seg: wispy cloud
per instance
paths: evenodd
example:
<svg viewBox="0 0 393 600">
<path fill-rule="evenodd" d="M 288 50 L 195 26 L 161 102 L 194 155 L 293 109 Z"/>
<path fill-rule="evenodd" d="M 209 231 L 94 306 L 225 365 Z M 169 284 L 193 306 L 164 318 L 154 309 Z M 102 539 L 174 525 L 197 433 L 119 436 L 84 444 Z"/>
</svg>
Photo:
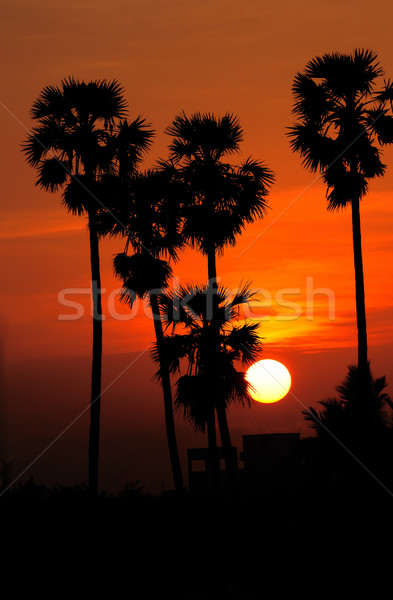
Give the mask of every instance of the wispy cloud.
<svg viewBox="0 0 393 600">
<path fill-rule="evenodd" d="M 63 212 L 49 212 L 27 211 L 19 212 L 14 211 L 3 214 L 0 230 L 0 240 L 8 240 L 35 237 L 50 236 L 61 234 L 68 234 L 79 231 L 83 228 L 82 222 L 69 219 L 68 221 Z"/>
</svg>

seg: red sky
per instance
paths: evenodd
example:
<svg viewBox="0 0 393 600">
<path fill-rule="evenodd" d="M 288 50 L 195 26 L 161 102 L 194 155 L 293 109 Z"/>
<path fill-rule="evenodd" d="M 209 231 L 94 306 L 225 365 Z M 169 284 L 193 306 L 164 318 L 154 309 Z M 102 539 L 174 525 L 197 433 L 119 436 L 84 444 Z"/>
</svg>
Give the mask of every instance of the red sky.
<svg viewBox="0 0 393 600">
<path fill-rule="evenodd" d="M 246 134 L 239 160 L 251 155 L 266 162 L 278 176 L 269 198 L 270 210 L 264 220 L 249 227 L 235 249 L 228 250 L 218 265 L 223 284 L 233 288 L 246 279 L 273 299 L 260 328 L 265 340 L 264 357 L 275 357 L 287 364 L 293 376 L 292 394 L 275 406 L 232 410 L 230 420 L 235 442 L 241 446 L 242 433 L 305 430 L 301 409 L 332 393 L 357 355 L 350 213 L 327 213 L 324 187 L 302 168 L 298 157 L 291 153 L 284 130 L 291 124 L 291 86 L 294 75 L 313 57 L 329 51 L 352 51 L 356 46 L 375 50 L 388 76 L 393 76 L 393 50 L 391 42 L 392 3 L 355 1 L 322 3 L 312 1 L 265 3 L 254 0 L 188 1 L 87 1 L 63 4 L 56 0 L 14 1 L 2 2 L 1 71 L 2 164 L 1 247 L 3 386 L 7 392 L 1 409 L 8 418 L 8 446 L 3 442 L 3 453 L 14 458 L 15 476 L 88 405 L 91 322 L 88 314 L 78 321 L 58 321 L 59 314 L 71 312 L 58 304 L 58 293 L 67 288 L 89 288 L 88 237 L 84 220 L 66 214 L 58 197 L 34 188 L 35 174 L 25 162 L 19 148 L 30 126 L 29 109 L 42 88 L 69 75 L 83 79 L 117 78 L 124 87 L 132 118 L 141 112 L 157 131 L 155 143 L 144 164 L 153 165 L 158 157 L 165 157 L 168 140 L 163 131 L 178 112 L 210 111 L 219 114 L 229 111 L 238 114 Z M 140 478 L 155 486 L 161 477 L 169 482 L 163 434 L 160 389 L 150 381 L 153 369 L 146 351 L 103 395 L 101 479 L 104 485 L 119 485 Z M 370 357 L 375 375 L 386 375 L 392 383 L 393 231 L 392 187 L 393 177 L 393 150 L 386 151 L 387 175 L 373 184 L 361 208 Z M 123 321 L 108 317 L 104 325 L 104 389 L 153 341 L 152 323 L 141 312 L 135 319 Z M 86 478 L 88 416 L 87 412 L 26 474 L 69 482 Z M 181 281 L 205 281 L 206 261 L 187 250 L 174 272 Z M 111 273 L 111 255 L 122 248 L 118 241 L 103 242 L 101 250 L 104 305 L 118 286 Z M 335 319 L 329 319 L 327 296 L 316 295 L 311 318 L 306 285 L 330 290 L 335 299 Z M 184 459 L 187 446 L 203 444 L 179 418 L 180 444 Z M 299 305 L 300 317 L 293 319 L 294 311 L 277 304 L 277 294 Z M 143 452 L 149 456 L 141 473 L 136 458 Z M 73 460 L 71 466 L 64 463 L 64 455 Z M 125 317 L 128 310 L 115 304 Z"/>
</svg>

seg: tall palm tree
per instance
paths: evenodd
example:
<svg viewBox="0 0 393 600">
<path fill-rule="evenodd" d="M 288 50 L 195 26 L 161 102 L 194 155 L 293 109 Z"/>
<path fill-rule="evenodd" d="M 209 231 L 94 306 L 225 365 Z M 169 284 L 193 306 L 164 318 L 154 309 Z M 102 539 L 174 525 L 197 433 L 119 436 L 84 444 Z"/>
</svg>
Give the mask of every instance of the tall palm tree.
<svg viewBox="0 0 393 600">
<path fill-rule="evenodd" d="M 229 156 L 239 152 L 243 134 L 238 118 L 231 114 L 226 114 L 222 117 L 216 117 L 212 114 L 195 113 L 188 117 L 182 112 L 165 131 L 174 138 L 169 146 L 170 157 L 187 189 L 183 204 L 184 229 L 183 234 L 190 244 L 207 256 L 209 281 L 213 286 L 217 283 L 216 260 L 217 254 L 222 254 L 226 245 L 235 245 L 237 237 L 248 223 L 263 217 L 268 208 L 266 200 L 270 187 L 274 180 L 273 172 L 261 162 L 250 158 L 238 165 L 233 165 L 225 161 Z"/>
<path fill-rule="evenodd" d="M 317 57 L 307 63 L 304 72 L 296 75 L 293 85 L 294 103 L 293 111 L 299 121 L 289 129 L 292 150 L 300 154 L 305 167 L 314 172 L 319 171 L 327 187 L 328 210 L 336 210 L 351 205 L 354 261 L 356 292 L 356 306 L 358 341 L 358 366 L 367 378 L 368 367 L 367 336 L 360 217 L 360 201 L 368 191 L 369 180 L 383 175 L 386 167 L 381 160 L 380 145 L 393 143 L 393 120 L 391 115 L 387 114 L 388 102 L 393 96 L 391 83 L 377 89 L 378 78 L 384 74 L 375 54 L 368 50 L 356 50 L 350 54 L 333 53 Z"/>
<path fill-rule="evenodd" d="M 171 373 L 181 371 L 182 359 L 187 360 L 187 372 L 180 377 L 177 384 L 176 407 L 184 412 L 185 417 L 192 422 L 196 430 L 204 432 L 207 427 L 209 445 L 209 462 L 212 494 L 218 493 L 218 462 L 214 423 L 215 412 L 221 425 L 220 430 L 224 451 L 232 452 L 226 414 L 229 405 L 236 400 L 244 404 L 250 404 L 249 386 L 243 373 L 236 370 L 235 363 L 239 361 L 246 366 L 255 361 L 262 347 L 262 343 L 257 333 L 258 323 L 233 324 L 233 320 L 237 316 L 240 305 L 248 302 L 253 295 L 247 284 L 241 290 L 232 297 L 229 290 L 221 286 L 216 289 L 216 307 L 214 325 L 211 319 L 210 312 L 211 292 L 209 286 L 183 286 L 173 292 L 167 292 L 159 295 L 159 303 L 165 322 L 175 328 L 179 326 L 183 327 L 183 333 L 164 336 L 163 345 Z M 228 474 L 231 491 L 235 492 L 234 472 L 230 467 Z M 152 356 L 159 362 L 159 347 Z M 162 376 L 160 369 L 158 376 Z"/>
<path fill-rule="evenodd" d="M 230 156 L 239 152 L 240 144 L 243 139 L 243 131 L 237 117 L 228 113 L 221 117 L 208 113 L 194 113 L 189 117 L 183 112 L 176 117 L 165 133 L 173 137 L 170 146 L 170 158 L 177 169 L 180 178 L 184 185 L 183 216 L 184 220 L 183 235 L 188 242 L 207 257 L 209 285 L 212 309 L 210 317 L 211 324 L 210 335 L 218 337 L 218 329 L 215 333 L 215 290 L 217 286 L 217 274 L 216 261 L 217 255 L 222 254 L 227 245 L 235 245 L 237 237 L 248 223 L 263 217 L 267 209 L 266 199 L 274 177 L 273 172 L 262 163 L 250 157 L 238 165 L 234 165 L 228 162 Z M 227 441 L 222 446 L 231 447 L 225 412 L 220 411 L 218 417 L 221 435 Z M 227 469 L 232 470 L 232 452 L 228 450 L 225 455 Z M 211 440 L 215 437 L 215 424 L 213 420 L 209 425 Z"/>
<path fill-rule="evenodd" d="M 116 255 L 114 259 L 114 268 L 116 275 L 122 279 L 123 285 L 121 299 L 132 306 L 136 298 L 147 298 L 151 307 L 160 364 L 161 382 L 163 391 L 165 420 L 169 452 L 175 488 L 180 493 L 183 489 L 183 481 L 175 430 L 170 372 L 162 346 L 164 335 L 158 301 L 158 295 L 167 285 L 172 276 L 172 270 L 168 262 L 162 257 L 177 259 L 177 254 L 183 243 L 180 233 L 181 221 L 179 216 L 177 194 L 177 183 L 172 181 L 169 172 L 161 169 L 136 174 L 129 183 L 129 195 L 110 213 L 100 214 L 99 225 L 100 232 L 107 235 L 119 235 L 127 238 L 125 251 Z M 129 246 L 133 249 L 134 254 L 128 255 Z M 125 229 L 119 222 L 126 225 Z"/>
<path fill-rule="evenodd" d="M 38 171 L 37 185 L 50 192 L 63 191 L 62 202 L 70 213 L 77 215 L 87 215 L 89 231 L 93 310 L 93 335 L 90 432 L 89 449 L 89 489 L 95 494 L 98 488 L 98 472 L 102 349 L 102 319 L 100 263 L 97 224 L 97 214 L 107 203 L 110 192 L 105 182 L 106 178 L 122 177 L 125 168 L 135 167 L 142 155 L 150 146 L 152 133 L 139 116 L 132 124 L 125 120 L 127 105 L 122 87 L 116 80 L 111 81 L 99 80 L 88 82 L 68 78 L 62 81 L 60 86 L 46 86 L 32 106 L 31 117 L 39 123 L 31 131 L 23 147 L 28 163 Z"/>
</svg>

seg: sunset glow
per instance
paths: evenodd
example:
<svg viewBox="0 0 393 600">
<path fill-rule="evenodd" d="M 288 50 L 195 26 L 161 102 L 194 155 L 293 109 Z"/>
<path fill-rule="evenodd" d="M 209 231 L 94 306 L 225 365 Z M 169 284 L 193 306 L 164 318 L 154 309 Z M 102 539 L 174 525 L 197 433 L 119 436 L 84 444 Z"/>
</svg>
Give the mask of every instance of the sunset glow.
<svg viewBox="0 0 393 600">
<path fill-rule="evenodd" d="M 236 114 L 244 132 L 239 153 L 228 154 L 228 162 L 236 165 L 251 156 L 271 168 L 277 177 L 268 194 L 266 214 L 245 226 L 232 246 L 228 245 L 217 257 L 218 283 L 235 291 L 247 280 L 256 291 L 256 299 L 238 321 L 259 323 L 258 335 L 263 341 L 263 356 L 276 357 L 287 374 L 281 399 L 290 389 L 303 405 L 267 396 L 266 370 L 253 365 L 247 374 L 261 392 L 255 400 L 272 406 L 253 405 L 249 412 L 235 404 L 229 409 L 234 445 L 240 447 L 242 435 L 275 431 L 308 431 L 301 408 L 335 395 L 335 388 L 358 355 L 351 209 L 327 211 L 326 187 L 319 174 L 308 171 L 290 148 L 287 131 L 294 122 L 292 82 L 310 59 L 326 52 L 348 52 L 363 45 L 377 52 L 386 80 L 393 78 L 391 30 L 393 4 L 385 2 L 371 6 L 354 0 L 325 4 L 307 0 L 277 4 L 216 0 L 209 2 L 127 2 L 123 0 L 69 3 L 63 12 L 59 3 L 43 0 L 36 2 L 5 1 L 2 16 L 3 81 L 1 98 L 3 151 L 2 214 L 0 225 L 2 298 L 0 352 L 4 402 L 0 419 L 10 439 L 8 452 L 18 473 L 89 404 L 92 347 L 91 278 L 87 218 L 70 215 L 62 203 L 62 190 L 50 193 L 34 185 L 37 175 L 22 155 L 22 144 L 34 125 L 30 110 L 44 86 L 58 86 L 63 78 L 118 80 L 123 88 L 131 121 L 141 114 L 155 132 L 152 145 L 142 160 L 141 169 L 150 169 L 169 156 L 171 137 L 164 132 L 178 113 Z M 155 479 L 159 490 L 170 474 L 158 472 L 155 456 L 165 456 L 162 395 L 150 357 L 155 332 L 148 301 L 138 300 L 133 309 L 118 300 L 122 282 L 113 274 L 113 256 L 124 249 L 124 239 L 103 236 L 99 242 L 103 316 L 102 398 L 102 485 L 122 486 L 125 477 Z M 380 152 L 387 172 L 372 180 L 360 206 L 368 345 L 372 369 L 377 377 L 385 376 L 392 394 L 393 278 L 393 146 L 384 146 Z M 54 479 L 54 465 L 63 463 L 62 454 L 75 449 L 75 458 L 69 470 L 69 481 L 85 478 L 88 411 L 80 423 L 65 433 L 62 446 L 55 443 L 45 459 L 36 462 L 31 474 Z M 189 245 L 178 252 L 178 261 L 170 261 L 173 274 L 170 288 L 191 283 L 205 285 L 208 279 L 207 258 Z M 194 443 L 192 427 L 175 413 L 182 453 Z M 151 462 L 140 475 L 137 459 L 144 451 L 152 423 L 156 428 Z M 206 443 L 197 437 L 195 447 Z M 178 374 L 171 381 L 175 391 Z"/>
</svg>

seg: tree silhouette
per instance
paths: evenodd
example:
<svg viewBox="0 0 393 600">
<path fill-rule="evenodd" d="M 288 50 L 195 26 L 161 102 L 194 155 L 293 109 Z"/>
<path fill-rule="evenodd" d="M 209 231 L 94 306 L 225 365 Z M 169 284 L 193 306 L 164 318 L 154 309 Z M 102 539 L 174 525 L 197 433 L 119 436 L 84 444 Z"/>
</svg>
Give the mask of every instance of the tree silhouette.
<svg viewBox="0 0 393 600">
<path fill-rule="evenodd" d="M 152 134 L 140 117 L 130 124 L 125 118 L 127 106 L 122 88 L 116 80 L 111 81 L 99 80 L 88 82 L 68 78 L 62 81 L 60 87 L 46 86 L 32 106 L 31 117 L 39 123 L 31 131 L 23 147 L 28 163 L 38 171 L 37 185 L 52 193 L 62 189 L 62 201 L 68 211 L 75 215 L 87 215 L 89 231 L 93 308 L 93 335 L 90 432 L 89 449 L 89 490 L 96 495 L 98 487 L 98 472 L 102 349 L 102 318 L 100 264 L 97 224 L 97 212 L 105 208 L 113 192 L 107 180 L 119 179 L 136 166 L 142 155 L 150 146 Z"/>
<path fill-rule="evenodd" d="M 243 131 L 237 117 L 228 113 L 221 118 L 209 113 L 194 113 L 189 117 L 183 112 L 176 117 L 165 133 L 173 137 L 169 147 L 171 159 L 185 188 L 182 212 L 184 221 L 183 234 L 186 241 L 206 256 L 208 265 L 208 277 L 213 305 L 216 297 L 214 293 L 217 283 L 216 256 L 222 253 L 227 245 L 234 245 L 238 236 L 248 223 L 263 217 L 267 209 L 266 199 L 270 187 L 274 180 L 274 174 L 263 163 L 250 158 L 238 165 L 233 165 L 225 161 L 229 156 L 238 152 L 243 138 Z M 221 433 L 227 470 L 233 470 L 231 444 L 224 410 L 217 413 Z M 215 420 L 214 416 L 208 423 L 209 438 L 214 445 L 215 433 Z M 210 315 L 211 326 L 209 335 L 219 338 L 218 325 L 214 334 L 214 309 Z"/>
<path fill-rule="evenodd" d="M 263 217 L 267 209 L 266 197 L 274 178 L 272 171 L 262 163 L 250 158 L 236 166 L 223 161 L 230 155 L 239 151 L 240 143 L 243 139 L 243 132 L 238 120 L 234 115 L 227 114 L 220 118 L 210 114 L 196 113 L 188 117 L 182 112 L 165 131 L 174 138 L 169 146 L 170 156 L 187 190 L 184 198 L 183 209 L 184 225 L 183 234 L 188 242 L 208 257 L 208 277 L 211 284 L 216 285 L 216 254 L 222 254 L 226 245 L 234 245 L 238 236 L 243 230 L 246 224 Z"/>
<path fill-rule="evenodd" d="M 245 374 L 236 370 L 235 366 L 236 360 L 247 366 L 255 361 L 262 347 L 262 343 L 257 333 L 258 323 L 233 324 L 233 320 L 238 314 L 239 307 L 250 300 L 253 295 L 247 284 L 232 297 L 229 290 L 220 286 L 215 289 L 215 317 L 213 322 L 211 318 L 212 302 L 211 286 L 180 287 L 174 292 L 169 291 L 159 296 L 160 307 L 165 322 L 175 328 L 180 326 L 184 329 L 182 334 L 166 335 L 163 341 L 163 347 L 171 373 L 180 372 L 182 360 L 185 359 L 188 366 L 187 373 L 181 376 L 177 383 L 177 392 L 175 405 L 194 426 L 198 432 L 208 430 L 209 452 L 209 462 L 212 494 L 218 493 L 218 464 L 215 431 L 213 426 L 209 427 L 216 411 L 223 445 L 230 443 L 226 415 L 227 407 L 234 401 L 239 401 L 243 404 L 250 404 L 249 385 L 245 379 Z M 235 491 L 234 473 L 230 469 L 228 473 L 231 492 Z M 156 347 L 153 357 L 159 363 L 159 347 Z M 161 368 L 156 376 L 162 378 Z"/>
<path fill-rule="evenodd" d="M 164 398 L 165 420 L 169 452 L 175 487 L 178 492 L 183 491 L 183 481 L 175 431 L 170 375 L 165 355 L 161 349 L 164 336 L 158 302 L 158 295 L 167 285 L 172 276 L 172 270 L 169 263 L 161 257 L 176 259 L 183 242 L 180 232 L 181 222 L 179 213 L 177 183 L 173 181 L 169 172 L 164 169 L 135 174 L 129 181 L 128 193 L 112 212 L 100 214 L 99 231 L 104 234 L 127 236 L 125 251 L 116 255 L 114 259 L 114 271 L 123 281 L 121 299 L 132 306 L 136 298 L 147 298 L 151 308 L 159 357 L 162 389 Z M 129 246 L 134 250 L 134 255 L 127 254 Z M 118 223 L 126 224 L 125 228 Z"/>
<path fill-rule="evenodd" d="M 318 465 L 345 476 L 356 471 L 359 461 L 381 477 L 386 476 L 385 466 L 390 471 L 391 434 L 386 407 L 392 405 L 391 399 L 385 390 L 387 386 L 385 377 L 374 379 L 369 371 L 369 381 L 367 387 L 367 396 L 364 391 L 364 377 L 357 366 L 350 366 L 343 383 L 336 387 L 339 396 L 320 401 L 321 411 L 311 406 L 302 413 L 316 434 L 317 452 L 319 459 Z"/>
<path fill-rule="evenodd" d="M 294 103 L 293 111 L 299 120 L 289 131 L 292 150 L 300 154 L 304 166 L 313 172 L 320 171 L 327 186 L 328 210 L 336 210 L 351 205 L 356 295 L 356 305 L 358 340 L 358 366 L 363 372 L 367 383 L 368 361 L 366 319 L 360 217 L 360 201 L 368 191 L 369 180 L 383 175 L 386 167 L 381 160 L 380 145 L 393 143 L 393 117 L 387 113 L 388 102 L 393 98 L 392 84 L 388 83 L 381 89 L 376 88 L 378 78 L 383 74 L 376 55 L 368 50 L 356 50 L 350 54 L 333 53 L 317 57 L 307 63 L 304 72 L 296 75 L 293 85 Z"/>
</svg>

